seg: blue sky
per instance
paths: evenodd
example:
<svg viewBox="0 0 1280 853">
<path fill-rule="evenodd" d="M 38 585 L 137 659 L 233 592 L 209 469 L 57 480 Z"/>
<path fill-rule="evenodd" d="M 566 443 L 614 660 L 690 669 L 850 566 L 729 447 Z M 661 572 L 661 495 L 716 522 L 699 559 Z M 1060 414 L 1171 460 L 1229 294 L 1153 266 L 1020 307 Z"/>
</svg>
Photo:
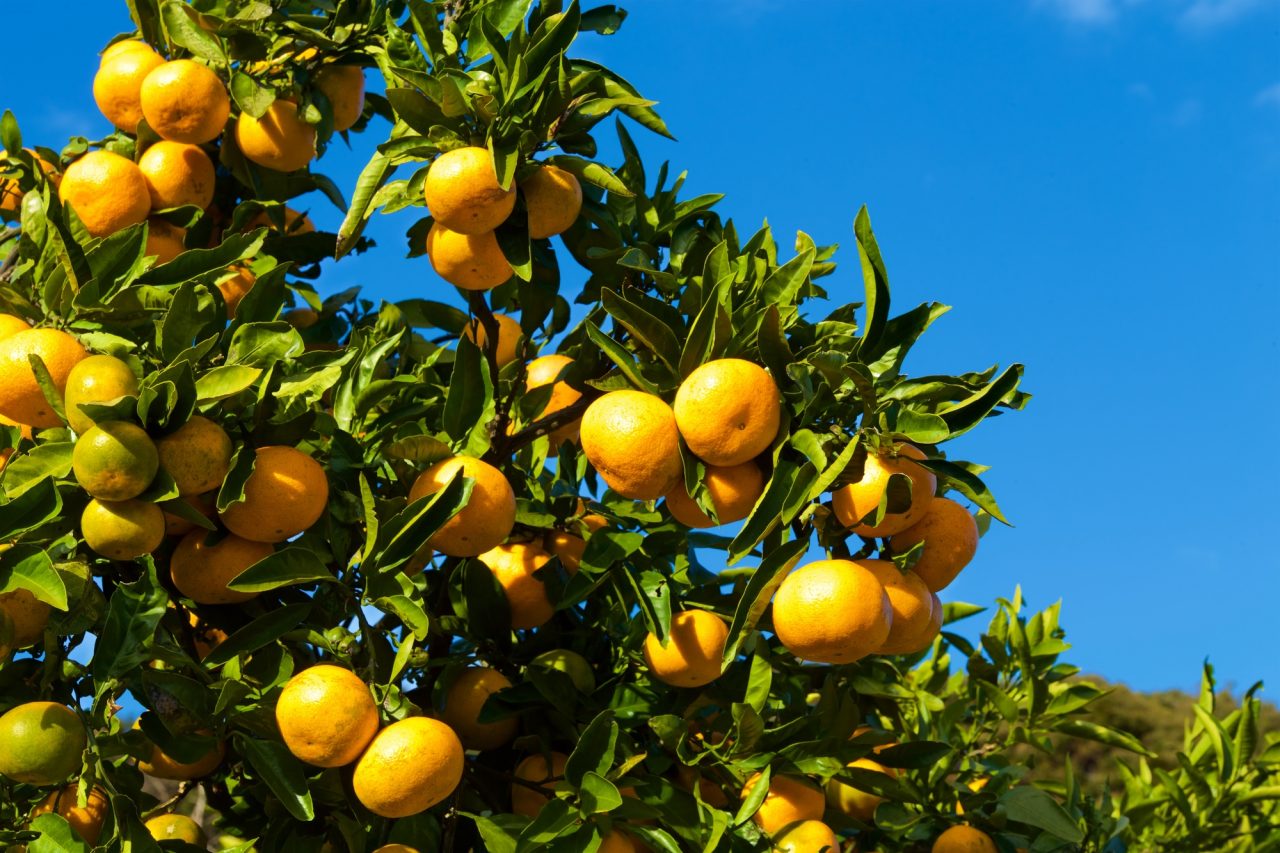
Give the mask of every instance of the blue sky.
<svg viewBox="0 0 1280 853">
<path fill-rule="evenodd" d="M 994 466 L 987 479 L 1016 529 L 994 529 L 946 598 L 987 603 L 1021 585 L 1033 605 L 1061 600 L 1074 663 L 1143 689 L 1196 686 L 1203 657 L 1239 689 L 1262 677 L 1280 694 L 1280 668 L 1274 653 L 1280 582 L 1271 496 L 1280 468 L 1268 445 L 1280 416 L 1276 317 L 1280 302 L 1280 8 L 1276 0 L 1009 0 L 993 3 L 724 0 L 638 0 L 619 35 L 580 41 L 578 54 L 609 63 L 655 100 L 679 143 L 635 134 L 649 158 L 689 172 L 688 193 L 727 192 L 722 211 L 750 231 L 767 218 L 786 245 L 797 228 L 849 248 L 857 206 L 869 205 L 900 311 L 930 299 L 955 306 L 918 348 L 911 366 L 917 374 L 1023 361 L 1034 400 L 1027 412 L 999 419 L 956 442 L 955 454 Z M 97 49 L 128 24 L 120 2 L 60 21 L 56 64 L 40 39 L 9 39 L 3 104 L 17 113 L 27 141 L 57 148 L 68 134 L 102 135 L 108 128 L 90 100 Z M 423 260 L 403 261 L 403 231 L 415 217 L 406 212 L 374 223 L 379 250 L 330 268 L 325 290 L 360 284 L 378 296 L 453 298 Z M 360 140 L 352 153 L 333 151 L 320 169 L 348 188 L 374 140 Z M 4 12 L 9 31 L 45 31 L 48 14 L 27 4 Z M 828 286 L 841 302 L 862 295 L 847 253 Z M 317 200 L 313 213 L 322 227 L 335 228 L 341 216 Z M 40 69 L 40 87 L 20 86 L 14 69 Z"/>
</svg>

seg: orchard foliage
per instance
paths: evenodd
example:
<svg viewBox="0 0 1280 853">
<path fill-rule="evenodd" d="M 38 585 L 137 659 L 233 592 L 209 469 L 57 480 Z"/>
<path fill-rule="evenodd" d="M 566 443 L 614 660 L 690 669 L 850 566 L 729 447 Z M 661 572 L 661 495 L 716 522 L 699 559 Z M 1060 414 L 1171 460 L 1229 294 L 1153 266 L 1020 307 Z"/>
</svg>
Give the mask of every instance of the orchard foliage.
<svg viewBox="0 0 1280 853">
<path fill-rule="evenodd" d="M 27 150 L 15 116 L 0 120 L 0 176 L 21 194 L 0 237 L 0 313 L 72 333 L 89 350 L 122 358 L 139 378 L 137 392 L 81 406 L 95 420 L 129 420 L 159 439 L 201 414 L 230 434 L 235 453 L 205 515 L 162 469 L 138 498 L 217 538 L 217 514 L 243 503 L 260 447 L 294 446 L 323 465 L 329 492 L 321 518 L 229 581 L 244 604 L 196 604 L 171 582 L 174 538 L 136 560 L 106 560 L 86 545 L 79 519 L 90 498 L 72 472 L 73 431 L 0 426 L 0 592 L 23 591 L 52 609 L 41 637 L 0 666 L 0 710 L 43 699 L 77 708 L 89 735 L 78 791 L 104 790 L 110 805 L 98 846 L 110 850 L 184 849 L 152 838 L 143 820 L 188 805 L 200 786 L 224 842 L 235 849 L 368 852 L 392 841 L 425 850 L 593 851 L 615 830 L 656 851 L 769 850 L 770 840 L 753 819 L 773 779 L 786 775 L 861 790 L 872 808 L 859 817 L 828 806 L 824 819 L 853 850 L 926 850 L 948 826 L 967 823 L 991 835 L 999 850 L 1262 850 L 1280 847 L 1280 736 L 1259 732 L 1256 686 L 1231 714 L 1216 713 L 1211 670 L 1174 771 L 1152 769 L 1137 738 L 1089 720 L 1090 704 L 1103 693 L 1069 666 L 1057 606 L 1031 613 L 1019 593 L 998 602 L 976 643 L 952 627 L 985 609 L 951 601 L 941 634 L 923 651 L 832 666 L 800 662 L 774 637 L 770 601 L 789 571 L 813 559 L 884 557 L 909 570 L 922 553 L 851 533 L 832 513 L 830 493 L 858 479 L 867 458 L 904 440 L 922 448 L 941 493 L 974 505 L 981 530 L 1006 517 L 956 438 L 1026 404 L 1021 365 L 943 375 L 911 375 L 906 356 L 948 306 L 892 307 L 887 264 L 864 208 L 842 255 L 801 232 L 787 248 L 768 227 L 746 234 L 716 211 L 721 195 L 687 196 L 682 175 L 643 163 L 632 132 L 671 135 L 652 102 L 614 70 L 573 56 L 576 39 L 617 33 L 627 12 L 573 2 L 141 0 L 128 3 L 140 37 L 169 58 L 191 57 L 218 73 L 231 95 L 233 122 L 209 151 L 219 167 L 213 204 L 171 209 L 105 237 L 92 237 L 58 192 L 55 174 L 91 148 L 136 160 L 158 137 L 150 127 Z M 767 367 L 782 396 L 782 426 L 760 461 L 767 481 L 742 523 L 690 531 L 659 503 L 628 500 L 608 488 L 576 442 L 551 443 L 604 392 L 632 388 L 670 400 L 695 367 L 730 357 Z M 519 720 L 514 741 L 468 755 L 461 783 L 442 804 L 396 821 L 373 814 L 353 792 L 350 769 L 304 765 L 281 740 L 274 706 L 293 675 L 320 661 L 353 670 L 372 689 L 382 724 L 439 711 L 449 688 L 468 666 L 487 665 L 513 683 L 484 702 L 479 721 Z M 488 293 L 451 289 L 420 258 L 403 265 L 420 296 L 389 302 L 374 291 L 325 293 L 316 281 L 345 255 L 374 248 L 362 233 L 374 214 L 403 220 L 410 259 L 422 257 L 433 221 L 422 200 L 427 171 L 439 154 L 468 146 L 487 148 L 503 189 L 550 163 L 576 176 L 584 194 L 582 213 L 558 241 L 530 238 L 524 195 L 494 236 L 514 274 Z M 556 614 L 537 629 L 512 631 L 509 595 L 487 562 L 433 552 L 424 543 L 469 504 L 478 483 L 468 475 L 413 501 L 409 491 L 423 469 L 454 455 L 480 458 L 499 469 L 516 493 L 515 542 L 586 541 L 579 553 L 555 548 L 537 575 Z M 727 625 L 720 677 L 703 688 L 674 688 L 652 677 L 642 651 L 646 636 L 667 637 L 675 613 L 710 611 Z M 264 116 L 282 98 L 316 131 L 318 160 L 299 172 L 279 173 L 243 157 L 232 129 L 237 115 Z M 32 853 L 90 849 L 60 814 L 30 815 L 49 790 L 0 777 L 0 844 L 25 844 Z M 1047 783 L 1030 773 L 1065 737 L 1089 739 L 1132 753 L 1106 791 L 1084 790 L 1072 774 Z M 512 813 L 513 769 L 526 755 L 563 751 L 568 763 L 536 817 Z M 321 70 L 333 63 L 364 65 L 371 83 L 361 118 L 339 134 Z M 195 762 L 223 743 L 226 755 L 206 778 L 181 782 L 162 803 L 138 767 L 155 746 L 180 763 Z M 581 397 L 549 412 L 553 386 L 528 387 L 528 362 L 554 351 L 572 360 L 560 376 Z M 343 212 L 338 233 L 315 232 L 285 204 L 314 192 Z M 369 156 L 353 187 L 323 176 L 325 149 L 346 143 Z M 185 252 L 158 264 L 146 241 L 158 219 L 186 229 Z M 683 487 L 715 519 L 705 464 L 683 447 Z M 866 521 L 883 521 L 912 486 L 896 474 Z M 519 318 L 518 358 L 501 363 L 498 314 Z M 555 649 L 582 655 L 591 677 L 534 662 Z M 30 363 L 49 403 L 64 417 L 63 398 L 38 355 Z M 233 305 L 219 283 L 246 268 L 252 287 Z M 599 158 L 604 133 L 621 161 Z M 142 706 L 136 730 L 120 708 Z M 871 757 L 887 772 L 847 765 Z"/>
</svg>

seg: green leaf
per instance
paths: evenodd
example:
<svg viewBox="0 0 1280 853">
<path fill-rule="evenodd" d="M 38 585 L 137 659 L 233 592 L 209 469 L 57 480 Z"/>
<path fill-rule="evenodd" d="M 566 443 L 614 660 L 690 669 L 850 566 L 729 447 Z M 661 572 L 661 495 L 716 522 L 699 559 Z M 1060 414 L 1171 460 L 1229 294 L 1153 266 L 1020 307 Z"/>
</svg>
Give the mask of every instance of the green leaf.
<svg viewBox="0 0 1280 853">
<path fill-rule="evenodd" d="M 0 140 L 9 156 L 17 157 L 22 149 L 22 138 L 17 121 L 11 110 L 6 109 L 0 117 Z"/>
<path fill-rule="evenodd" d="M 509 647 L 512 630 L 510 607 L 504 589 L 486 564 L 478 559 L 469 559 L 463 565 L 462 589 L 466 607 L 466 618 L 469 631 L 477 638 L 493 642 L 500 647 Z"/>
<path fill-rule="evenodd" d="M 243 654 L 254 652 L 272 643 L 301 624 L 312 611 L 312 603 L 306 602 L 286 605 L 269 611 L 233 633 L 218 645 L 202 660 L 205 667 L 217 667 Z"/>
<path fill-rule="evenodd" d="M 279 361 L 301 355 L 304 351 L 304 343 L 298 332 L 289 323 L 282 321 L 248 323 L 238 326 L 233 334 L 227 353 L 227 364 L 253 366 L 266 368 Z"/>
<path fill-rule="evenodd" d="M 62 510 L 62 501 L 53 479 L 48 476 L 43 479 L 37 480 L 6 503 L 0 505 L 0 541 L 11 541 L 28 532 L 58 518 Z M 8 486 L 7 476 L 3 483 Z"/>
<path fill-rule="evenodd" d="M 879 344 L 888 321 L 890 297 L 888 278 L 871 225 L 867 209 L 863 205 L 856 217 L 854 225 L 856 245 L 863 278 L 866 297 L 865 301 L 867 317 L 864 324 L 859 345 L 859 354 L 869 357 Z"/>
<path fill-rule="evenodd" d="M 256 459 L 256 449 L 250 444 L 246 443 L 239 446 L 233 454 L 228 473 L 219 490 L 215 503 L 216 508 L 219 513 L 226 511 L 229 507 L 244 500 L 244 486 L 253 472 Z"/>
<path fill-rule="evenodd" d="M 979 423 L 998 405 L 1015 393 L 1021 380 L 1024 369 L 1021 364 L 1013 364 L 979 392 L 952 406 L 939 411 L 938 415 L 946 424 L 953 438 L 971 429 Z"/>
<path fill-rule="evenodd" d="M 149 557 L 143 559 L 147 567 L 146 573 L 133 583 L 119 584 L 110 597 L 105 622 L 95 647 L 91 666 L 94 677 L 100 681 L 120 676 L 152 659 L 151 645 L 157 628 L 167 608 L 170 597 L 158 580 L 154 563 Z"/>
<path fill-rule="evenodd" d="M 581 812 L 585 815 L 597 814 L 610 812 L 622 805 L 622 797 L 615 785 L 594 771 L 588 771 L 583 777 L 580 787 Z"/>
<path fill-rule="evenodd" d="M 1010 820 L 1043 830 L 1068 843 L 1077 844 L 1084 840 L 1084 833 L 1061 805 L 1047 793 L 1037 788 L 1023 785 L 1013 788 L 1000 797 L 1000 802 Z"/>
<path fill-rule="evenodd" d="M 336 577 L 315 552 L 301 546 L 288 546 L 259 561 L 243 571 L 227 584 L 228 589 L 241 592 L 260 593 L 286 586 L 309 584 L 315 582 L 340 583 Z"/>
<path fill-rule="evenodd" d="M 442 414 L 442 424 L 446 432 L 456 441 L 465 440 L 480 421 L 483 415 L 493 404 L 493 389 L 487 364 L 479 348 L 466 337 L 458 340 L 453 372 L 451 376 Z"/>
<path fill-rule="evenodd" d="M 238 365 L 223 365 L 207 372 L 196 380 L 196 393 L 199 402 L 207 402 L 231 397 L 249 388 L 264 373 L 261 368 Z"/>
<path fill-rule="evenodd" d="M 1122 749 L 1147 757 L 1155 757 L 1156 754 L 1147 749 L 1137 738 L 1129 734 L 1091 721 L 1079 719 L 1062 719 L 1053 723 L 1054 730 L 1070 736 L 1093 741 Z"/>
<path fill-rule="evenodd" d="M 599 329 L 595 324 L 588 320 L 582 323 L 589 339 L 599 347 L 610 360 L 616 364 L 626 378 L 638 389 L 654 395 L 659 394 L 659 388 L 646 377 L 642 373 L 639 365 L 634 356 L 619 343 Z"/>
<path fill-rule="evenodd" d="M 490 853 L 515 853 L 518 832 L 525 824 L 524 819 L 508 814 L 497 814 L 488 817 L 460 810 L 457 813 L 472 820 L 476 825 L 486 850 Z"/>
<path fill-rule="evenodd" d="M 199 26 L 188 13 L 186 4 L 172 0 L 167 0 L 161 9 L 166 31 L 171 42 L 185 48 L 194 54 L 216 65 L 223 66 L 227 63 L 227 57 L 220 41 L 212 34 Z"/>
<path fill-rule="evenodd" d="M 475 481 L 459 472 L 443 489 L 433 495 L 419 499 L 381 525 L 377 534 L 381 544 L 367 570 L 371 573 L 385 573 L 398 569 L 412 558 L 441 526 L 456 515 L 469 501 Z"/>
<path fill-rule="evenodd" d="M 606 288 L 602 291 L 601 302 L 606 311 L 644 346 L 656 355 L 673 374 L 679 370 L 681 347 L 675 332 L 657 317 L 636 303 L 630 301 L 612 289 Z"/>
<path fill-rule="evenodd" d="M 561 168 L 571 173 L 582 183 L 593 185 L 613 194 L 626 198 L 634 197 L 634 193 L 611 170 L 599 163 L 580 157 L 569 155 L 558 155 L 547 158 L 544 162 Z"/>
<path fill-rule="evenodd" d="M 580 787 L 588 773 L 605 774 L 613 764 L 619 730 L 612 710 L 606 709 L 598 714 L 581 734 L 576 745 L 565 766 L 565 778 L 575 788 Z"/>
<path fill-rule="evenodd" d="M 808 549 L 808 542 L 804 540 L 792 540 L 771 551 L 754 571 L 738 600 L 730 626 L 722 660 L 722 667 L 727 668 L 736 658 L 741 645 L 763 615 L 779 585 Z"/>
<path fill-rule="evenodd" d="M 249 75 L 238 70 L 232 73 L 230 89 L 231 96 L 242 112 L 256 118 L 261 118 L 276 100 L 276 94 L 274 90 L 260 84 Z"/>
<path fill-rule="evenodd" d="M 40 833 L 38 837 L 27 844 L 26 849 L 29 853 L 89 853 L 90 848 L 63 816 L 54 814 L 44 814 L 31 821 L 30 830 Z"/>
<path fill-rule="evenodd" d="M 0 482 L 10 500 L 14 500 L 28 491 L 46 483 L 52 488 L 52 478 L 62 479 L 70 475 L 72 467 L 73 442 L 45 442 L 12 458 L 3 470 L 3 476 Z M 22 518 L 15 513 L 15 518 L 11 523 L 7 516 L 0 524 L 0 530 L 7 523 L 19 524 Z"/>
<path fill-rule="evenodd" d="M 314 805 L 303 766 L 283 744 L 268 740 L 260 739 L 236 732 L 234 736 L 238 752 L 247 759 L 255 774 L 265 782 L 288 813 L 299 821 L 310 822 L 314 817 Z"/>
<path fill-rule="evenodd" d="M 366 165 L 357 180 L 350 204 L 343 221 L 338 230 L 337 243 L 334 255 L 336 259 L 341 259 L 354 248 L 367 223 L 372 211 L 372 203 L 377 192 L 389 179 L 395 170 L 389 157 L 381 153 L 375 153 Z"/>
<path fill-rule="evenodd" d="M 1008 525 L 1009 523 L 1002 513 L 994 497 L 981 479 L 966 468 L 954 462 L 935 458 L 918 460 L 918 464 L 931 470 L 936 474 L 946 478 L 949 484 L 996 519 Z"/>
<path fill-rule="evenodd" d="M 54 569 L 51 558 L 45 550 L 31 544 L 17 544 L 0 553 L 0 592 L 8 592 L 24 588 L 37 599 L 61 611 L 68 610 L 67 590 L 61 575 Z"/>
</svg>

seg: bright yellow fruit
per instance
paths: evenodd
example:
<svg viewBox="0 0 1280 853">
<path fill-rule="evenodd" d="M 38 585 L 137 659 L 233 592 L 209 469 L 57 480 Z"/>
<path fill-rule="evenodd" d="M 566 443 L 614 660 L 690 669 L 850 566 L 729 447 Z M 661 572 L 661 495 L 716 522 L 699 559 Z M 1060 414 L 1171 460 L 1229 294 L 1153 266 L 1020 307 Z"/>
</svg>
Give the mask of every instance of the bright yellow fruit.
<svg viewBox="0 0 1280 853">
<path fill-rule="evenodd" d="M 724 649 L 729 630 L 721 619 L 708 611 L 690 610 L 672 615 L 666 646 L 662 644 L 656 634 L 649 632 L 644 643 L 644 657 L 653 677 L 669 685 L 680 687 L 701 687 L 720 677 Z"/>
<path fill-rule="evenodd" d="M 101 556 L 115 560 L 131 560 L 155 551 L 163 541 L 165 533 L 164 513 L 153 503 L 134 499 L 115 502 L 100 501 L 94 498 L 88 502 L 81 516 L 81 529 L 87 546 Z"/>
<path fill-rule="evenodd" d="M 780 853 L 840 853 L 839 839 L 828 825 L 818 820 L 805 820 L 786 826 L 773 837 L 774 851 Z"/>
<path fill-rule="evenodd" d="M 207 841 L 204 831 L 195 821 L 185 815 L 171 814 L 164 814 L 152 818 L 146 821 L 145 827 L 155 840 L 159 841 L 170 840 L 176 840 L 200 847 L 204 847 Z"/>
<path fill-rule="evenodd" d="M 29 702 L 13 707 L 0 718 L 0 774 L 13 781 L 44 787 L 61 783 L 81 768 L 81 757 L 87 743 L 85 728 L 78 715 L 67 706 L 52 702 Z"/>
<path fill-rule="evenodd" d="M 740 359 L 726 358 L 711 361 L 695 369 L 681 384 L 677 392 L 673 408 L 677 425 L 690 450 L 706 463 L 718 466 L 735 466 L 751 460 L 769 448 L 777 435 L 781 420 L 781 399 L 778 387 L 768 372 L 754 363 Z"/>
<path fill-rule="evenodd" d="M 763 492 L 766 483 L 763 470 L 752 460 L 739 465 L 724 467 L 707 465 L 703 481 L 710 495 L 720 524 L 729 524 L 746 518 Z M 688 493 L 681 480 L 665 497 L 667 509 L 677 521 L 691 528 L 708 528 L 716 526 L 716 522 L 711 519 Z"/>
<path fill-rule="evenodd" d="M 549 561 L 551 556 L 536 542 L 518 542 L 500 545 L 480 555 L 479 559 L 488 566 L 498 583 L 502 586 L 510 608 L 512 628 L 518 630 L 538 627 L 549 621 L 555 612 L 545 584 L 534 574 Z"/>
<path fill-rule="evenodd" d="M 149 48 L 135 42 L 136 47 L 129 49 L 118 48 L 115 44 L 103 54 L 101 65 L 93 80 L 93 97 L 100 111 L 113 125 L 129 134 L 135 134 L 143 115 L 141 104 L 141 91 L 144 80 L 152 71 L 164 64 L 165 60 Z"/>
<path fill-rule="evenodd" d="M 340 767 L 355 761 L 374 738 L 379 726 L 378 712 L 368 686 L 349 669 L 323 664 L 308 668 L 292 677 L 282 690 L 276 705 L 275 716 L 285 745 L 300 760 L 319 767 Z"/>
<path fill-rule="evenodd" d="M 913 571 L 901 572 L 893 562 L 885 560 L 857 560 L 857 564 L 872 572 L 883 586 L 893 612 L 889 635 L 878 650 L 878 654 L 912 654 L 927 646 L 932 639 L 930 632 L 933 615 L 932 594 L 918 575 Z"/>
<path fill-rule="evenodd" d="M 76 363 L 69 373 L 64 391 L 64 409 L 68 423 L 75 432 L 82 435 L 95 425 L 93 418 L 78 407 L 83 403 L 109 403 L 121 397 L 138 395 L 139 380 L 127 363 L 111 355 L 91 355 Z"/>
<path fill-rule="evenodd" d="M 764 832 L 772 834 L 791 824 L 811 820 L 821 820 L 825 806 L 822 790 L 805 778 L 787 775 L 772 775 L 769 781 L 769 790 L 752 819 Z M 759 772 L 749 778 L 743 788 L 742 799 L 746 800 L 762 776 Z"/>
<path fill-rule="evenodd" d="M 120 155 L 104 150 L 95 150 L 87 153 L 68 166 L 59 189 L 61 199 L 75 211 L 91 236 L 104 237 L 145 220 L 151 209 L 151 199 L 146 180 L 138 166 Z"/>
<path fill-rule="evenodd" d="M 511 681 L 495 669 L 484 667 L 470 667 L 457 674 L 446 691 L 440 718 L 455 731 L 465 748 L 477 750 L 495 749 L 511 741 L 518 729 L 518 719 L 513 716 L 492 722 L 479 722 L 478 717 L 485 703 L 492 694 L 512 686 Z"/>
<path fill-rule="evenodd" d="M 146 181 L 153 211 L 190 205 L 205 209 L 212 203 L 215 190 L 215 168 L 209 156 L 198 145 L 162 140 L 149 147 L 138 161 L 138 166 Z"/>
<path fill-rule="evenodd" d="M 472 146 L 444 152 L 431 163 L 424 185 L 424 198 L 435 222 L 452 232 L 464 235 L 477 235 L 491 232 L 505 221 L 514 208 L 516 194 L 514 186 L 503 191 L 498 181 L 492 156 L 487 148 Z"/>
<path fill-rule="evenodd" d="M 577 219 L 581 211 L 583 200 L 581 185 L 574 175 L 563 169 L 553 165 L 543 165 L 519 184 L 528 214 L 529 234 L 534 239 L 545 239 L 562 233 L 570 228 Z"/>
<path fill-rule="evenodd" d="M 71 783 L 49 794 L 47 798 L 31 812 L 31 818 L 34 819 L 45 814 L 58 814 L 68 821 L 73 831 L 92 847 L 98 841 L 109 810 L 109 801 L 103 789 L 95 786 L 88 792 L 84 806 L 78 805 L 78 783 Z"/>
<path fill-rule="evenodd" d="M 889 598 L 874 573 L 855 562 L 847 560 L 821 560 L 796 568 L 781 582 L 773 601 L 773 623 L 776 636 L 791 653 L 804 660 L 835 664 L 849 663 L 876 652 L 888 638 L 893 614 Z"/>
<path fill-rule="evenodd" d="M 826 785 L 826 799 L 830 806 L 846 815 L 870 823 L 878 806 L 884 799 L 878 795 L 865 791 L 844 783 L 834 776 Z M 846 766 L 882 773 L 887 775 L 896 776 L 895 771 L 869 758 L 860 758 L 851 762 Z"/>
<path fill-rule="evenodd" d="M 62 426 L 61 420 L 45 398 L 29 359 L 31 355 L 40 356 L 59 395 L 63 395 L 71 369 L 89 354 L 72 335 L 60 330 L 44 328 L 16 332 L 0 342 L 0 414 L 17 424 L 38 428 Z"/>
<path fill-rule="evenodd" d="M 0 313 L 0 342 L 18 332 L 30 330 L 32 326 L 24 320 L 16 316 Z"/>
<path fill-rule="evenodd" d="M 878 452 L 865 455 L 859 480 L 835 491 L 832 496 L 832 510 L 842 525 L 865 537 L 885 537 L 899 533 L 923 518 L 932 502 L 936 485 L 936 475 L 913 461 L 926 458 L 922 451 L 908 443 L 897 443 L 892 451 L 885 447 Z M 879 525 L 860 523 L 863 518 L 875 512 L 888 491 L 885 515 Z M 897 474 L 910 479 L 910 494 L 892 487 L 892 477 Z"/>
<path fill-rule="evenodd" d="M 435 463 L 418 476 L 411 487 L 409 499 L 415 501 L 434 494 L 445 488 L 458 473 L 475 480 L 469 503 L 427 540 L 427 546 L 450 556 L 467 557 L 477 556 L 494 548 L 505 540 L 514 527 L 516 510 L 515 493 L 502 472 L 485 462 L 471 457 L 457 456 Z"/>
<path fill-rule="evenodd" d="M 229 470 L 233 447 L 230 437 L 219 425 L 206 417 L 194 415 L 177 430 L 155 441 L 161 467 L 174 479 L 182 496 L 193 496 L 220 488 Z"/>
<path fill-rule="evenodd" d="M 892 536 L 890 546 L 895 553 L 904 553 L 921 541 L 925 544 L 913 569 L 934 593 L 947 587 L 972 559 L 978 547 L 979 533 L 975 519 L 963 506 L 948 498 L 938 497 L 932 500 L 922 518 L 910 527 Z"/>
<path fill-rule="evenodd" d="M 168 263 L 176 258 L 186 250 L 184 242 L 187 233 L 185 229 L 157 218 L 150 218 L 148 222 L 148 233 L 145 250 L 145 254 L 149 256 L 156 256 L 155 265 Z"/>
<path fill-rule="evenodd" d="M 482 232 L 470 235 L 454 231 L 436 221 L 427 234 L 425 247 L 433 268 L 439 276 L 449 283 L 464 290 L 481 291 L 494 288 L 510 279 L 514 272 L 501 249 L 493 232 Z"/>
<path fill-rule="evenodd" d="M 221 80 L 210 68 L 189 59 L 180 59 L 164 63 L 150 72 L 142 83 L 140 99 L 143 114 L 151 128 L 164 140 L 198 145 L 211 142 L 221 135 L 230 113 L 230 98 Z"/>
<path fill-rule="evenodd" d="M 365 807 L 382 817 L 401 818 L 420 813 L 449 797 L 461 780 L 465 759 L 462 745 L 454 731 L 444 722 L 424 717 L 410 717 L 389 725 L 377 734 L 357 763 L 352 781 L 356 796 Z"/>
<path fill-rule="evenodd" d="M 274 549 L 270 544 L 251 541 L 232 535 L 227 535 L 213 545 L 206 545 L 205 540 L 210 534 L 207 530 L 197 529 L 186 535 L 175 549 L 170 559 L 170 575 L 179 592 L 199 604 L 236 604 L 252 599 L 257 594 L 229 590 L 226 585 L 246 569 L 274 553 Z"/>
<path fill-rule="evenodd" d="M 311 457 L 292 447 L 270 446 L 257 449 L 253 472 L 245 483 L 243 500 L 220 513 L 221 521 L 236 535 L 252 541 L 271 543 L 284 541 L 308 529 L 320 519 L 328 504 L 329 486 L 323 467 Z"/>
<path fill-rule="evenodd" d="M 52 608 L 49 604 L 39 600 L 27 589 L 21 588 L 0 594 L 0 606 L 10 617 L 13 627 L 12 648 L 17 649 L 33 645 L 41 640 L 50 617 Z"/>
<path fill-rule="evenodd" d="M 136 497 L 144 492 L 155 478 L 159 465 L 155 444 L 141 427 L 125 421 L 106 421 L 89 429 L 76 440 L 72 455 L 72 468 L 78 482 L 89 495 L 102 501 L 125 501 Z"/>
<path fill-rule="evenodd" d="M 363 110 L 365 98 L 365 80 L 363 67 L 349 65 L 326 65 L 315 76 L 315 86 L 329 99 L 333 112 L 333 132 L 342 132 L 347 130 L 357 122 Z"/>
<path fill-rule="evenodd" d="M 514 775 L 516 779 L 550 789 L 563 777 L 568 756 L 563 753 L 552 751 L 548 757 L 540 753 L 528 756 L 515 767 Z M 549 799 L 546 795 L 519 782 L 513 782 L 511 789 L 512 813 L 529 818 L 535 817 Z"/>
<path fill-rule="evenodd" d="M 582 394 L 565 381 L 556 379 L 573 361 L 568 356 L 554 354 L 540 357 L 528 363 L 526 379 L 526 392 L 554 383 L 550 397 L 538 415 L 539 419 L 548 417 L 572 405 L 582 398 Z M 557 448 L 565 441 L 578 442 L 582 418 L 580 418 L 560 427 L 548 434 L 552 448 Z"/>
<path fill-rule="evenodd" d="M 282 172 L 290 172 L 305 168 L 316 155 L 316 129 L 299 117 L 297 104 L 278 98 L 259 119 L 242 112 L 235 125 L 235 140 L 245 157 L 260 166 Z"/>
<path fill-rule="evenodd" d="M 499 368 L 517 359 L 517 346 L 523 333 L 519 321 L 505 314 L 495 313 L 494 317 L 497 322 L 498 332 L 495 358 Z M 487 340 L 486 330 L 478 318 L 472 318 L 461 334 L 481 349 L 485 347 Z"/>
<path fill-rule="evenodd" d="M 640 500 L 656 500 L 670 491 L 683 475 L 676 420 L 671 408 L 660 397 L 635 390 L 620 390 L 607 393 L 591 403 L 584 414 L 581 427 L 581 440 L 584 453 L 609 486 L 622 496 Z"/>
<path fill-rule="evenodd" d="M 957 825 L 947 829 L 936 839 L 931 849 L 932 853 L 997 853 L 998 849 L 991 837 L 984 832 L 968 825 Z"/>
</svg>

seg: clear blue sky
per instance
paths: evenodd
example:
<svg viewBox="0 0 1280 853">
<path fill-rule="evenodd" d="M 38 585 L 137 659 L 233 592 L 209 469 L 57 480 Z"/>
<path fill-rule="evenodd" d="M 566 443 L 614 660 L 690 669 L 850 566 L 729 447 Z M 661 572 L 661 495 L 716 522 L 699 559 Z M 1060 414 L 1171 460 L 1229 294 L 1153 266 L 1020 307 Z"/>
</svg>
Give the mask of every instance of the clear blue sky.
<svg viewBox="0 0 1280 853">
<path fill-rule="evenodd" d="M 1017 529 L 995 529 L 947 597 L 986 604 L 1019 584 L 1035 606 L 1062 598 L 1074 663 L 1141 688 L 1194 687 L 1205 655 L 1239 689 L 1261 677 L 1280 696 L 1278 524 L 1271 503 L 1280 469 L 1269 445 L 1280 419 L 1276 318 L 1280 313 L 1280 8 L 1274 0 L 1008 0 L 998 3 L 729 0 L 636 0 L 619 35 L 580 41 L 578 54 L 608 62 L 656 100 L 679 144 L 635 134 L 649 156 L 689 171 L 688 193 L 726 192 L 722 210 L 749 231 L 767 218 L 786 244 L 799 227 L 823 242 L 852 243 L 851 222 L 859 204 L 869 205 L 900 310 L 930 299 L 955 305 L 915 353 L 914 372 L 952 371 L 1023 360 L 1033 405 L 959 440 L 958 455 L 995 466 L 987 478 Z M 66 14 L 59 20 L 56 59 L 41 38 L 8 39 L 4 103 L 17 113 L 27 141 L 59 147 L 68 134 L 100 135 L 108 130 L 89 97 L 98 48 L 128 24 L 123 3 L 94 3 L 94 14 Z M 330 267 L 326 291 L 358 283 L 382 297 L 453 296 L 422 261 L 402 260 L 406 214 L 377 218 L 375 253 Z M 349 188 L 373 140 L 327 157 L 321 169 Z M 48 11 L 27 4 L 4 13 L 11 32 L 47 32 Z M 846 252 L 844 268 L 828 283 L 841 302 L 861 297 Z M 340 215 L 317 200 L 313 212 L 322 227 L 335 228 Z"/>
</svg>

